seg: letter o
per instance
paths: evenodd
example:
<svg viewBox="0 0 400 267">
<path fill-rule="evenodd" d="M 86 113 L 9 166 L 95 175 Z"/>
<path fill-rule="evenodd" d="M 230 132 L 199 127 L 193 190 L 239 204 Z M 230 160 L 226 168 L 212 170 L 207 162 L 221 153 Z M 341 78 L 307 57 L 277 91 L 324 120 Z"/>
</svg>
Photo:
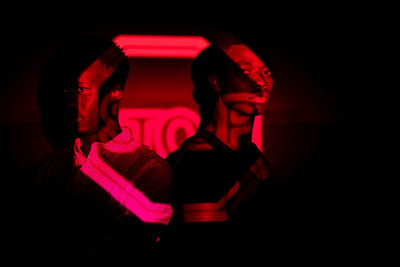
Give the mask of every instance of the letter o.
<svg viewBox="0 0 400 267">
<path fill-rule="evenodd" d="M 187 137 L 189 137 L 195 134 L 197 126 L 193 122 L 186 118 L 181 117 L 179 118 L 174 118 L 169 121 L 166 125 L 165 136 L 165 144 L 166 150 L 170 153 L 178 149 L 181 144 L 178 144 L 176 140 L 176 133 L 178 129 L 183 128 L 186 133 Z"/>
</svg>

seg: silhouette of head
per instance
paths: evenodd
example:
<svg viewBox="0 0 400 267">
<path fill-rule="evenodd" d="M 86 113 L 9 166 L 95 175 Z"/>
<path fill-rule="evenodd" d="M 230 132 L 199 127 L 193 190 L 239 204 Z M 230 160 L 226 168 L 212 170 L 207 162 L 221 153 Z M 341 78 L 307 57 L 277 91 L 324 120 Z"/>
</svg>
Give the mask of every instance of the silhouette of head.
<svg viewBox="0 0 400 267">
<path fill-rule="evenodd" d="M 124 85 L 128 75 L 129 69 L 128 59 L 118 47 L 110 40 L 100 37 L 84 37 L 72 42 L 64 48 L 54 57 L 44 64 L 40 73 L 40 82 L 38 90 L 38 103 L 41 113 L 42 126 L 46 137 L 55 150 L 70 145 L 76 137 L 88 135 L 95 133 L 101 128 L 107 126 L 110 119 L 118 124 L 118 103 L 122 96 Z"/>
</svg>

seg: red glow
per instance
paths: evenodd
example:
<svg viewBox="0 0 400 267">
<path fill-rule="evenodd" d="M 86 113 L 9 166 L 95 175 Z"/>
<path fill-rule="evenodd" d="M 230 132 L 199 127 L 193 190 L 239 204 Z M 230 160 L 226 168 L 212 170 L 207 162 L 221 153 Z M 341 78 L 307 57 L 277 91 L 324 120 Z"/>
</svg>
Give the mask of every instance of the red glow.
<svg viewBox="0 0 400 267">
<path fill-rule="evenodd" d="M 178 136 L 178 132 L 184 132 L 187 138 L 196 132 L 200 122 L 200 117 L 198 113 L 187 107 L 177 106 L 173 108 L 166 109 L 164 105 L 156 108 L 134 108 L 120 109 L 119 118 L 120 124 L 130 128 L 134 137 L 137 141 L 150 147 L 157 153 L 164 158 L 170 153 L 177 149 L 185 139 Z M 209 43 L 203 37 L 197 36 L 164 36 L 142 35 L 118 35 L 113 39 L 124 51 L 128 57 L 147 57 L 152 58 L 156 57 L 167 58 L 185 58 L 191 59 L 197 56 L 200 51 L 209 46 Z M 252 140 L 262 152 L 262 116 L 256 116 L 254 123 Z M 192 90 L 189 88 L 183 88 L 180 90 Z M 192 101 L 189 98 L 187 102 Z M 188 103 L 182 103 L 184 106 Z"/>
<path fill-rule="evenodd" d="M 193 58 L 197 56 L 200 51 L 209 46 L 208 41 L 202 37 L 196 36 L 164 36 L 142 35 L 120 35 L 114 38 L 114 42 L 122 48 L 124 49 L 125 54 L 129 57 L 156 57 L 160 58 L 164 57 L 175 58 Z"/>
</svg>

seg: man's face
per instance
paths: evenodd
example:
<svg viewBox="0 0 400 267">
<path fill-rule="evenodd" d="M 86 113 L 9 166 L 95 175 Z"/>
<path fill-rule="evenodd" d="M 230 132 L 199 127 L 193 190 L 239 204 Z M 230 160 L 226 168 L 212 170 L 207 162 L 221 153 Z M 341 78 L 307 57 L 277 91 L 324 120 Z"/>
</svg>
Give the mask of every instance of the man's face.
<svg viewBox="0 0 400 267">
<path fill-rule="evenodd" d="M 269 70 L 259 58 L 248 48 L 244 45 L 232 45 L 231 49 L 225 51 L 234 63 L 232 67 L 229 68 L 224 76 L 221 80 L 221 92 L 223 102 L 229 107 L 246 115 L 259 115 L 263 113 L 270 94 L 272 89 L 272 78 Z"/>
<path fill-rule="evenodd" d="M 98 88 L 89 82 L 79 79 L 77 86 L 74 89 L 67 93 L 68 95 L 66 103 L 65 115 L 66 122 L 75 130 L 78 135 L 85 135 L 93 133 L 97 131 L 98 127 Z"/>
<path fill-rule="evenodd" d="M 102 63 L 103 58 L 99 57 L 88 67 L 82 72 L 78 78 L 76 85 L 64 91 L 65 100 L 64 113 L 64 118 L 66 123 L 71 126 L 78 135 L 87 135 L 95 133 L 99 130 L 99 123 L 102 121 L 106 121 L 108 116 L 107 109 L 111 102 L 110 93 L 99 99 L 99 92 L 102 85 L 112 74 L 116 67 L 108 67 Z M 107 52 L 102 56 L 107 56 Z"/>
</svg>

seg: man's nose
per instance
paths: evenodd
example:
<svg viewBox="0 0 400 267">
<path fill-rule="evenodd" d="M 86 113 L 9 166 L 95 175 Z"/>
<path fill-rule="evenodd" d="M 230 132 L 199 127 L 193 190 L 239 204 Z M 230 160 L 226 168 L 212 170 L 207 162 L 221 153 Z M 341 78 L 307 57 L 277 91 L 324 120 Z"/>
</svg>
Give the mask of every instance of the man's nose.
<svg viewBox="0 0 400 267">
<path fill-rule="evenodd" d="M 257 95 L 262 96 L 262 97 L 267 95 L 267 86 L 265 82 L 257 82 L 256 84 L 255 82 L 256 93 Z"/>
<path fill-rule="evenodd" d="M 71 108 L 76 108 L 78 104 L 78 98 L 77 94 L 73 93 L 69 93 L 69 94 L 65 96 L 65 103 L 66 107 Z"/>
</svg>

